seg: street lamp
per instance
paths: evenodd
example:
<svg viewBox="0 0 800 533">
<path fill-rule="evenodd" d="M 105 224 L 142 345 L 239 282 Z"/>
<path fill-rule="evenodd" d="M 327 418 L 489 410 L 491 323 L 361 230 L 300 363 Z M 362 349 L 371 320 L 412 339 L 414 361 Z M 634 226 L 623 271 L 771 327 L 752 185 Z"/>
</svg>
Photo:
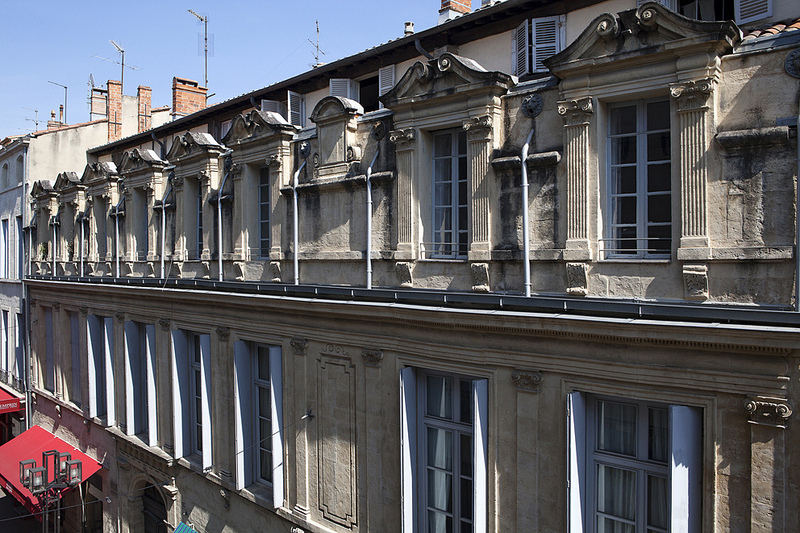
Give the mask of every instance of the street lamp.
<svg viewBox="0 0 800 533">
<path fill-rule="evenodd" d="M 36 460 L 26 460 L 20 461 L 20 481 L 39 501 L 44 514 L 42 522 L 42 532 L 48 532 L 49 506 L 56 501 L 57 505 L 54 521 L 54 529 L 56 533 L 60 531 L 60 514 L 61 492 L 65 489 L 78 485 L 82 480 L 82 464 L 80 460 L 72 460 L 70 453 L 49 450 L 42 453 L 42 466 L 36 467 Z"/>
</svg>

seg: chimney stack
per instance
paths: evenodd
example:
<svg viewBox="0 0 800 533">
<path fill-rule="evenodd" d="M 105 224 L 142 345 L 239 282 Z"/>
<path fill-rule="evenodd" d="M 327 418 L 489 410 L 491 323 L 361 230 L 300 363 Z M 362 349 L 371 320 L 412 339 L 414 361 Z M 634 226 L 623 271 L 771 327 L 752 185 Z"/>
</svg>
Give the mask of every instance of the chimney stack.
<svg viewBox="0 0 800 533">
<path fill-rule="evenodd" d="M 108 80 L 107 85 L 108 91 L 107 96 L 108 106 L 107 104 L 108 142 L 112 142 L 121 138 L 122 134 L 122 82 L 114 80 Z"/>
<path fill-rule="evenodd" d="M 150 87 L 144 86 L 139 86 L 137 91 L 138 111 L 138 132 L 140 133 L 149 129 L 152 127 L 151 120 L 151 97 L 152 91 Z"/>
<path fill-rule="evenodd" d="M 408 21 L 406 23 L 405 21 L 404 35 L 406 36 L 414 34 L 414 22 Z"/>
<path fill-rule="evenodd" d="M 56 120 L 56 112 L 53 110 L 51 110 L 51 116 L 47 123 L 47 128 L 48 130 L 52 130 L 57 129 L 62 126 L 61 122 Z"/>
<path fill-rule="evenodd" d="M 206 107 L 206 102 L 207 88 L 200 87 L 198 82 L 191 80 L 182 78 L 174 77 L 172 90 L 173 92 L 173 101 L 172 112 L 173 120 L 201 110 Z"/>
<path fill-rule="evenodd" d="M 471 0 L 442 0 L 439 15 L 438 24 L 443 24 L 443 23 L 463 15 L 471 12 Z"/>
</svg>

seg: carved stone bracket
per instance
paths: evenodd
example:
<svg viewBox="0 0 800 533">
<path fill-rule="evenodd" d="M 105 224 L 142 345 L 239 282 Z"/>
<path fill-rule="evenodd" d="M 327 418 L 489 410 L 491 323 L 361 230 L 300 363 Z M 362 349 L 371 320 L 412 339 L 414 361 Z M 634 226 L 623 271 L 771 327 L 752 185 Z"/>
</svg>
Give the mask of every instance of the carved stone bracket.
<svg viewBox="0 0 800 533">
<path fill-rule="evenodd" d="M 82 306 L 80 308 L 79 306 L 79 311 L 80 315 L 85 316 L 88 314 L 88 307 Z"/>
<path fill-rule="evenodd" d="M 276 171 L 280 170 L 282 164 L 281 157 L 276 154 L 271 154 L 267 159 L 267 165 L 270 171 Z"/>
<path fill-rule="evenodd" d="M 567 283 L 567 287 L 566 292 L 571 295 L 586 296 L 588 293 L 588 272 L 589 266 L 585 263 L 566 263 Z"/>
<path fill-rule="evenodd" d="M 412 288 L 413 286 L 412 267 L 411 263 L 405 262 L 397 262 L 395 265 L 395 271 L 398 277 L 399 282 L 399 286 L 403 288 Z"/>
<path fill-rule="evenodd" d="M 362 351 L 362 356 L 365 365 L 370 367 L 379 368 L 384 357 L 382 350 L 378 349 L 371 348 L 367 348 Z"/>
<path fill-rule="evenodd" d="M 520 391 L 531 392 L 536 393 L 540 392 L 540 385 L 542 381 L 542 373 L 538 371 L 514 370 L 512 373 L 512 380 L 516 389 Z"/>
<path fill-rule="evenodd" d="M 476 292 L 489 292 L 490 289 L 489 284 L 489 280 L 488 263 L 473 263 L 471 266 L 471 270 L 473 281 L 472 290 Z"/>
<path fill-rule="evenodd" d="M 587 97 L 577 100 L 561 101 L 557 103 L 557 108 L 558 112 L 565 120 L 568 126 L 572 126 L 581 125 L 587 123 L 593 113 L 593 106 L 592 97 Z"/>
<path fill-rule="evenodd" d="M 246 281 L 245 266 L 245 262 L 234 262 L 234 274 L 236 281 Z"/>
<path fill-rule="evenodd" d="M 300 356 L 305 356 L 307 352 L 308 345 L 308 341 L 305 339 L 295 338 L 290 340 L 290 345 L 294 351 L 295 355 Z"/>
<path fill-rule="evenodd" d="M 397 150 L 407 150 L 412 149 L 413 145 L 416 140 L 416 132 L 412 127 L 407 129 L 402 129 L 389 132 L 389 140 L 397 146 Z"/>
<path fill-rule="evenodd" d="M 685 289 L 685 298 L 691 300 L 705 300 L 709 298 L 708 279 L 708 269 L 706 265 L 683 265 L 683 273 Z"/>
<path fill-rule="evenodd" d="M 753 424 L 771 426 L 781 428 L 785 428 L 792 411 L 790 404 L 785 399 L 764 397 L 747 397 L 743 402 L 743 406 L 749 417 L 749 423 Z"/>
<path fill-rule="evenodd" d="M 119 322 L 124 322 L 125 320 L 125 314 L 121 312 L 116 312 L 115 315 L 116 320 Z"/>
<path fill-rule="evenodd" d="M 673 84 L 670 85 L 670 95 L 677 100 L 679 111 L 691 111 L 706 108 L 709 98 L 713 91 L 715 80 L 714 78 L 704 78 L 706 79 Z"/>
<path fill-rule="evenodd" d="M 492 124 L 492 117 L 489 115 L 481 115 L 483 116 L 472 117 L 466 122 L 463 124 L 463 128 L 467 133 L 469 140 L 474 141 L 487 141 L 491 139 L 493 125 Z"/>
<path fill-rule="evenodd" d="M 161 318 L 158 321 L 158 322 L 160 326 L 163 331 L 169 331 L 171 327 L 171 319 Z"/>
<path fill-rule="evenodd" d="M 231 328 L 222 326 L 216 328 L 215 331 L 220 341 L 227 342 L 230 336 L 230 329 Z"/>
<path fill-rule="evenodd" d="M 281 266 L 280 262 L 274 261 L 270 263 L 270 269 L 271 281 L 275 283 L 280 283 L 282 280 L 282 273 Z"/>
</svg>

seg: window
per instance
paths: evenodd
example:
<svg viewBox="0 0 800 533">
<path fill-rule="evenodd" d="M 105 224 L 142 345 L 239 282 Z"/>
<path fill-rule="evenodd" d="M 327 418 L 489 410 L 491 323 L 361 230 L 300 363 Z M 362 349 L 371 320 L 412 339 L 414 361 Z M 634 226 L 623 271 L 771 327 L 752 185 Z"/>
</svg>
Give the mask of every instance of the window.
<svg viewBox="0 0 800 533">
<path fill-rule="evenodd" d="M 575 393 L 569 394 L 570 437 L 569 472 L 570 532 L 608 533 L 620 531 L 650 533 L 673 531 L 696 532 L 700 530 L 700 506 L 702 490 L 702 474 L 701 457 L 702 417 L 699 409 L 683 406 Z"/>
<path fill-rule="evenodd" d="M 487 527 L 487 444 L 488 380 L 405 368 L 401 371 L 402 439 L 403 532 L 423 531 L 449 533 L 472 532 L 485 532 Z"/>
<path fill-rule="evenodd" d="M 210 402 L 211 398 L 211 381 L 208 375 L 211 360 L 210 355 L 210 335 L 194 333 L 175 329 L 172 333 L 172 353 L 174 360 L 172 371 L 174 456 L 178 458 L 193 455 L 200 456 L 203 470 L 212 466 L 212 450 L 211 435 L 212 427 Z"/>
<path fill-rule="evenodd" d="M 8 348 L 9 342 L 9 318 L 8 311 L 2 310 L 0 313 L 0 374 L 4 382 L 10 382 L 11 366 L 9 359 L 9 352 Z"/>
<path fill-rule="evenodd" d="M 351 79 L 347 78 L 331 78 L 329 81 L 329 95 L 342 97 L 358 101 L 359 89 L 358 83 Z"/>
<path fill-rule="evenodd" d="M 291 91 L 287 91 L 288 122 L 293 125 L 303 128 L 306 122 L 305 109 L 305 100 L 302 94 L 296 93 Z"/>
<path fill-rule="evenodd" d="M 358 101 L 362 106 L 365 112 L 375 111 L 380 108 L 378 99 L 379 93 L 379 79 L 377 75 L 358 81 Z"/>
<path fill-rule="evenodd" d="M 10 262 L 9 251 L 9 219 L 3 219 L 0 223 L 0 278 L 9 278 L 9 266 Z"/>
<path fill-rule="evenodd" d="M 671 251 L 671 163 L 670 104 L 668 100 L 655 100 L 632 102 L 611 106 L 609 110 L 607 183 L 608 187 L 608 209 L 605 257 L 668 258 Z"/>
<path fill-rule="evenodd" d="M 705 21 L 712 21 L 735 20 L 739 25 L 764 19 L 772 16 L 772 0 L 654 0 L 666 7 L 679 13 L 689 18 Z M 643 5 L 647 0 L 637 0 L 637 7 Z"/>
<path fill-rule="evenodd" d="M 542 62 L 547 58 L 561 51 L 565 46 L 565 16 L 538 18 L 524 21 L 515 31 L 513 36 L 515 55 L 514 60 L 515 72 L 517 76 L 548 71 Z"/>
<path fill-rule="evenodd" d="M 25 362 L 23 348 L 23 339 L 25 328 L 25 326 L 22 313 L 16 313 L 15 341 L 15 376 L 18 388 L 21 388 L 24 379 L 26 375 L 25 370 Z"/>
<path fill-rule="evenodd" d="M 4 189 L 8 187 L 8 180 L 9 168 L 8 163 L 4 163 L 2 169 L 2 171 L 0 177 L 0 188 Z"/>
<path fill-rule="evenodd" d="M 263 345 L 246 341 L 236 341 L 234 345 L 236 432 L 236 488 L 240 489 L 258 483 L 271 488 L 274 507 L 283 506 L 283 429 L 282 406 L 282 363 L 280 347 Z"/>
<path fill-rule="evenodd" d="M 115 425 L 114 406 L 113 351 L 113 319 L 108 317 L 100 317 L 93 315 L 87 315 L 88 376 L 89 408 L 90 417 L 100 417 L 107 414 L 107 421 L 109 425 Z"/>
<path fill-rule="evenodd" d="M 271 245 L 270 224 L 270 194 L 269 169 L 265 167 L 260 169 L 259 174 L 259 186 L 258 190 L 259 196 L 259 254 L 261 258 L 269 259 Z"/>
<path fill-rule="evenodd" d="M 124 328 L 125 332 L 126 372 L 125 384 L 126 392 L 126 435 L 140 435 L 145 442 L 150 445 L 156 445 L 155 352 L 155 326 L 131 321 L 126 321 Z"/>
<path fill-rule="evenodd" d="M 24 175 L 24 161 L 23 156 L 17 156 L 16 165 L 16 185 L 22 184 Z"/>
<path fill-rule="evenodd" d="M 462 128 L 434 133 L 433 176 L 433 195 L 432 257 L 441 258 L 465 258 L 467 254 L 468 240 L 468 209 L 467 150 L 466 133 Z"/>
<path fill-rule="evenodd" d="M 24 253 L 24 239 L 23 222 L 21 216 L 16 216 L 16 251 L 15 249 L 16 256 L 16 279 L 22 279 L 24 276 L 24 264 L 25 260 Z"/>
</svg>

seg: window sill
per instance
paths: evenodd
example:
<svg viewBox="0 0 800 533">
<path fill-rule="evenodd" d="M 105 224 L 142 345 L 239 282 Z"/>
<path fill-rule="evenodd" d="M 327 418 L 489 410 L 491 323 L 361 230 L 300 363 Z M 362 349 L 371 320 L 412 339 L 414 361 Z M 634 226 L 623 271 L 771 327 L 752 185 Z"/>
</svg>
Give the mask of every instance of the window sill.
<svg viewBox="0 0 800 533">
<path fill-rule="evenodd" d="M 599 263 L 611 263 L 628 264 L 632 263 L 649 264 L 669 264 L 673 262 L 671 258 L 656 259 L 658 258 L 625 258 L 615 257 L 613 258 L 602 259 Z"/>
<path fill-rule="evenodd" d="M 240 496 L 262 507 L 273 510 L 275 509 L 273 502 L 272 488 L 258 482 L 254 482 L 254 483 L 244 488 L 239 491 Z"/>
</svg>

